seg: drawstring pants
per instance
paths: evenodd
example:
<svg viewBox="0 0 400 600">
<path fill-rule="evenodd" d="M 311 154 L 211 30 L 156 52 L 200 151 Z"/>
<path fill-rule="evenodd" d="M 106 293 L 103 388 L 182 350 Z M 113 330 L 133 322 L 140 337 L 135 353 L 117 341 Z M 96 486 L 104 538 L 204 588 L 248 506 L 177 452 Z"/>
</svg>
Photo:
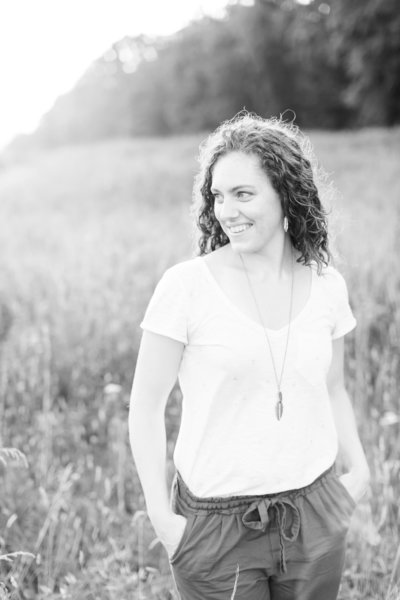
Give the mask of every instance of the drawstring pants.
<svg viewBox="0 0 400 600">
<path fill-rule="evenodd" d="M 344 563 L 346 536 L 355 502 L 339 480 L 334 465 L 307 487 L 275 494 L 242 496 L 200 498 L 192 494 L 178 471 L 172 484 L 171 505 L 174 512 L 187 518 L 186 526 L 178 546 L 169 561 L 180 600 L 336 600 Z"/>
</svg>

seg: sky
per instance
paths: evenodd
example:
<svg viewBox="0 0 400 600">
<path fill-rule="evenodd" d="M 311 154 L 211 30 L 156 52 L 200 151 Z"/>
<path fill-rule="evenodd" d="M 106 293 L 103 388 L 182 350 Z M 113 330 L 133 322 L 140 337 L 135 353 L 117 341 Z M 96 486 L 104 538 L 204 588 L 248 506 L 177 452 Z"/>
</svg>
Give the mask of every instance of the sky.
<svg viewBox="0 0 400 600">
<path fill-rule="evenodd" d="M 92 62 L 104 53 L 116 41 L 127 35 L 136 35 L 142 33 L 150 35 L 169 35 L 182 28 L 192 20 L 206 14 L 221 16 L 228 0 L 0 0 L 0 150 L 18 133 L 29 133 L 35 129 L 42 115 L 50 109 L 58 96 L 70 90 Z"/>
</svg>

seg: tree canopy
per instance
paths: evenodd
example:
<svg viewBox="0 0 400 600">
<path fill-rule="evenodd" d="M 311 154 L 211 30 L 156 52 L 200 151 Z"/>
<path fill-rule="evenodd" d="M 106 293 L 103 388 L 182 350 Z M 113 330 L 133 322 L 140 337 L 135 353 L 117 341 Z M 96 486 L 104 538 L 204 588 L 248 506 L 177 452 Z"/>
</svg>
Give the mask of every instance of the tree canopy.
<svg viewBox="0 0 400 600">
<path fill-rule="evenodd" d="M 392 125 L 400 121 L 400 6 L 396 0 L 313 0 L 305 5 L 292 0 L 255 0 L 252 6 L 230 1 L 224 19 L 203 18 L 190 24 L 175 35 L 166 38 L 126 37 L 116 43 L 92 64 L 72 91 L 58 99 L 51 111 L 44 116 L 33 140 L 41 145 L 57 145 L 125 135 L 165 135 L 211 129 L 243 108 L 265 116 L 278 115 L 289 109 L 295 113 L 297 123 L 304 127 L 339 128 L 372 125 Z"/>
</svg>

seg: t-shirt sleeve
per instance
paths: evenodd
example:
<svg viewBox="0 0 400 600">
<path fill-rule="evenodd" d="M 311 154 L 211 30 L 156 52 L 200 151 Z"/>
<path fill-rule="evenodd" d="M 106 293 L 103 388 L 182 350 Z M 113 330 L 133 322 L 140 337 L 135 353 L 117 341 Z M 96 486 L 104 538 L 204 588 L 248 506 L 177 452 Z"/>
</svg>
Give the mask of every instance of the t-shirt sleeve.
<svg viewBox="0 0 400 600">
<path fill-rule="evenodd" d="M 182 282 L 172 267 L 165 272 L 159 281 L 156 287 L 148 305 L 143 319 L 140 324 L 141 329 L 166 336 L 186 344 L 188 343 L 187 328 L 187 311 L 185 290 Z"/>
<path fill-rule="evenodd" d="M 350 306 L 348 292 L 346 283 L 343 277 L 336 269 L 332 269 L 332 273 L 334 277 L 334 284 L 332 287 L 332 293 L 334 304 L 334 322 L 332 332 L 332 339 L 340 338 L 355 328 L 357 322 Z"/>
</svg>

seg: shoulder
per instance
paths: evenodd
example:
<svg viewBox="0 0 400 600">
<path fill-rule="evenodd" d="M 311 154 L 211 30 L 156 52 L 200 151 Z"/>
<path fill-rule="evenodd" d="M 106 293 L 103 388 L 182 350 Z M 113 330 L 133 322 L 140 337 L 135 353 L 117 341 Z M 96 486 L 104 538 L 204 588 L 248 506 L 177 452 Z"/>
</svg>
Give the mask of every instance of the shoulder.
<svg viewBox="0 0 400 600">
<path fill-rule="evenodd" d="M 150 302 L 152 308 L 161 306 L 166 307 L 179 307 L 181 308 L 186 305 L 193 302 L 193 300 L 196 296 L 196 282 L 200 279 L 197 274 L 199 269 L 197 259 L 190 259 L 176 264 L 169 267 L 161 274 L 155 286 Z"/>
<path fill-rule="evenodd" d="M 322 288 L 332 297 L 348 297 L 348 291 L 346 281 L 343 275 L 339 271 L 339 270 L 332 265 L 328 265 L 323 267 L 319 276 L 318 279 Z"/>
<path fill-rule="evenodd" d="M 345 285 L 345 280 L 343 276 L 339 271 L 339 270 L 332 265 L 322 266 L 321 272 L 319 276 L 323 282 L 332 285 Z M 315 270 L 318 269 L 314 265 Z"/>
<path fill-rule="evenodd" d="M 203 271 L 201 261 L 205 259 L 201 257 L 196 257 L 194 258 L 188 259 L 171 266 L 166 269 L 161 279 L 164 285 L 178 286 L 189 292 L 193 290 L 199 280 L 200 276 Z"/>
<path fill-rule="evenodd" d="M 164 275 L 172 278 L 183 279 L 181 280 L 189 279 L 194 276 L 198 273 L 201 267 L 200 262 L 202 259 L 202 257 L 196 257 L 194 258 L 188 259 L 175 264 L 166 269 Z"/>
</svg>

